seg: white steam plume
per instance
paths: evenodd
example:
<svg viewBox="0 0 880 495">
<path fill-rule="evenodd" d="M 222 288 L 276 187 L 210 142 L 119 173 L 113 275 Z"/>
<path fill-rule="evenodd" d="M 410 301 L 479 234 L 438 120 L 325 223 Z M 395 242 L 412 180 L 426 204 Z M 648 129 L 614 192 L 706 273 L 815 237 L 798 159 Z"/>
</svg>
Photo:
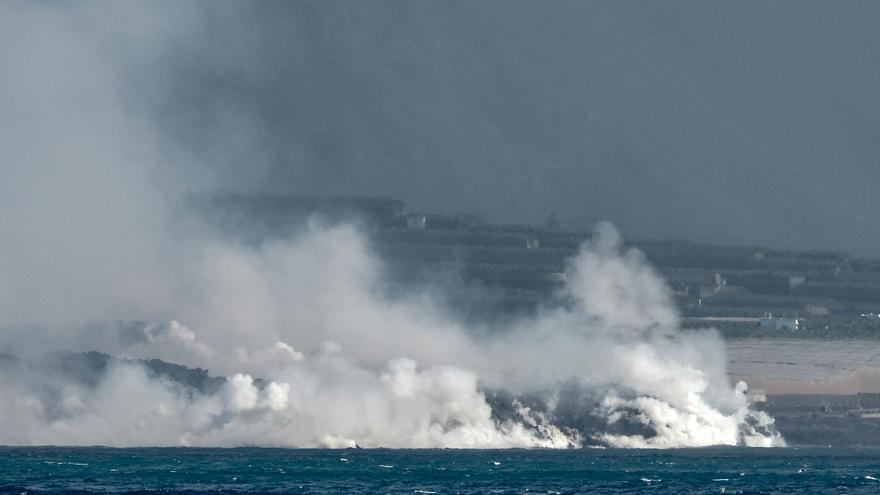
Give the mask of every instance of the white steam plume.
<svg viewBox="0 0 880 495">
<path fill-rule="evenodd" d="M 0 353 L 0 431 L 0 444 L 208 445 L 447 447 L 562 447 L 593 443 L 625 447 L 678 447 L 722 444 L 779 445 L 770 417 L 750 410 L 743 385 L 731 386 L 726 375 L 723 345 L 713 332 L 682 332 L 666 286 L 635 250 L 622 252 L 616 231 L 605 225 L 568 267 L 567 308 L 544 311 L 501 328 L 473 329 L 443 311 L 426 292 L 387 298 L 382 265 L 356 227 L 313 225 L 295 237 L 248 246 L 167 228 L 179 190 L 215 182 L 192 180 L 191 156 L 180 154 L 156 132 L 149 102 L 162 99 L 163 59 L 199 31 L 199 17 L 182 4 L 125 2 L 53 4 L 14 1 L 4 4 L 0 22 L 0 284 Z M 163 374 L 134 358 L 155 358 L 208 369 L 228 379 L 190 383 L 172 370 Z M 92 355 L 73 358 L 45 353 L 66 350 L 100 350 L 125 359 L 106 361 Z M 236 119 L 230 120 L 236 155 L 254 148 Z M 133 84 L 131 73 L 155 76 Z M 129 320 L 115 327 L 100 322 Z"/>
<path fill-rule="evenodd" d="M 14 368 L 2 392 L 16 399 L 1 405 L 2 416 L 21 423 L 0 433 L 1 443 L 104 443 L 114 445 L 226 445 L 438 447 L 578 447 L 584 440 L 622 447 L 674 447 L 720 445 L 782 445 L 769 417 L 750 410 L 743 383 L 732 388 L 725 375 L 723 345 L 713 332 L 681 333 L 667 289 L 636 251 L 620 252 L 616 231 L 606 224 L 568 267 L 570 309 L 548 311 L 482 337 L 446 316 L 422 293 L 395 300 L 383 296 L 381 264 L 371 256 L 366 241 L 353 227 L 312 227 L 297 238 L 252 248 L 210 243 L 190 280 L 184 281 L 194 295 L 176 308 L 190 329 L 175 321 L 164 326 L 144 325 L 143 338 L 101 349 L 122 356 L 147 358 L 156 356 L 217 370 L 231 376 L 216 392 L 192 391 L 170 380 L 151 377 L 137 364 L 116 364 L 92 387 Z M 581 404 L 581 414 L 594 418 L 597 425 L 576 431 L 556 406 L 572 386 L 596 397 Z M 550 396 L 538 411 L 514 400 L 508 417 L 496 416 L 486 393 L 493 389 L 521 396 Z M 616 427 L 627 422 L 629 432 Z"/>
</svg>

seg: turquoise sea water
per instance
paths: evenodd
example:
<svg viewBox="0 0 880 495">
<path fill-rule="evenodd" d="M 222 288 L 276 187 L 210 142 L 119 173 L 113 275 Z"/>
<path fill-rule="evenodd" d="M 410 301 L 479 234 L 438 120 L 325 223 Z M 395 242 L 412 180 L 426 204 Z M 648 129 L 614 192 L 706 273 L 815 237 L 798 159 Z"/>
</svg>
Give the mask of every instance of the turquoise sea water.
<svg viewBox="0 0 880 495">
<path fill-rule="evenodd" d="M 0 447 L 0 493 L 380 493 L 413 494 L 497 493 L 501 494 L 548 493 L 880 493 L 880 449 L 764 449 L 722 448 L 664 451 L 580 450 L 332 450 L 144 448 L 138 449 L 80 448 L 28 448 Z"/>
</svg>

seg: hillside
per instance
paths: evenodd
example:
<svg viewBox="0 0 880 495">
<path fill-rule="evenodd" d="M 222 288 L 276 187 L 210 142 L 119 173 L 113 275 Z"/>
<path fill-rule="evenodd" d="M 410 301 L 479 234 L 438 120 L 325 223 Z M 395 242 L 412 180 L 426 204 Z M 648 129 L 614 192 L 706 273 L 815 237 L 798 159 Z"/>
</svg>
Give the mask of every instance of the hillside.
<svg viewBox="0 0 880 495">
<path fill-rule="evenodd" d="M 385 261 L 393 279 L 403 291 L 410 284 L 443 282 L 449 303 L 474 318 L 494 317 L 532 311 L 540 304 L 565 304 L 557 296 L 557 289 L 565 282 L 565 260 L 576 254 L 582 243 L 590 239 L 591 232 L 562 230 L 551 216 L 543 226 L 491 224 L 473 215 L 418 214 L 409 212 L 402 201 L 386 198 L 313 198 L 274 195 L 200 197 L 195 203 L 221 231 L 251 242 L 292 232 L 313 214 L 331 221 L 353 220 L 364 226 L 376 251 Z M 801 319 L 797 336 L 827 338 L 880 338 L 880 291 L 880 260 L 854 257 L 841 251 L 773 249 L 759 246 L 730 246 L 680 240 L 636 239 L 626 244 L 641 251 L 669 283 L 687 326 L 714 326 L 730 337 L 761 336 L 778 337 L 787 330 L 761 328 L 758 319 L 771 312 L 774 316 Z"/>
</svg>

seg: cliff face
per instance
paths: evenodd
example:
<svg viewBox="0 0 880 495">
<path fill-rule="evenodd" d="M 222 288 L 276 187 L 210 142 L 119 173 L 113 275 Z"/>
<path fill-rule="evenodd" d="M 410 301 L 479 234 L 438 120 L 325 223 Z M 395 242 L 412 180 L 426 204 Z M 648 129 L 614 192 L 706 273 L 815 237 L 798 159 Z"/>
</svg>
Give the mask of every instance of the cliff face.
<svg viewBox="0 0 880 495">
<path fill-rule="evenodd" d="M 67 381 L 92 388 L 100 382 L 111 367 L 122 365 L 134 365 L 143 366 L 150 378 L 165 380 L 197 392 L 210 394 L 218 391 L 226 381 L 225 377 L 211 376 L 207 370 L 200 368 L 193 368 L 156 359 L 134 359 L 118 358 L 101 352 L 90 351 L 86 352 L 68 352 L 54 353 L 38 358 L 26 359 L 4 353 L 0 355 L 0 371 L 13 375 L 21 372 L 49 377 L 60 382 Z"/>
</svg>

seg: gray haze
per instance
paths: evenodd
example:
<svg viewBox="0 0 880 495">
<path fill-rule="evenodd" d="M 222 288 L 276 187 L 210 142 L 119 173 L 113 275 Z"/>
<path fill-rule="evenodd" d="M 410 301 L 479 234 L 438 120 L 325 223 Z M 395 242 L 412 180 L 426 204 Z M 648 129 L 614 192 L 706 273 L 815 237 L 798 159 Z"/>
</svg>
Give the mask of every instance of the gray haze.
<svg viewBox="0 0 880 495">
<path fill-rule="evenodd" d="M 665 98 L 638 100 L 633 88 L 612 77 L 605 84 L 624 89 L 599 98 L 600 76 L 589 92 L 571 81 L 594 81 L 594 76 L 561 62 L 580 58 L 579 44 L 594 47 L 598 61 L 627 60 L 585 34 L 610 25 L 621 39 L 639 38 L 604 7 L 592 12 L 545 4 L 480 4 L 463 8 L 454 4 L 326 3 L 266 4 L 129 2 L 11 2 L 0 5 L 0 398 L 0 444 L 109 445 L 484 447 L 563 447 L 598 444 L 622 447 L 784 446 L 770 416 L 752 408 L 745 382 L 729 382 L 722 343 L 716 331 L 682 331 L 672 292 L 639 251 L 624 248 L 615 228 L 605 223 L 566 265 L 565 307 L 549 307 L 486 332 L 449 313 L 423 288 L 392 296 L 384 267 L 357 226 L 310 223 L 303 231 L 253 244 L 237 243 L 179 219 L 180 194 L 204 190 L 279 190 L 306 193 L 399 195 L 418 208 L 474 210 L 496 220 L 537 221 L 552 207 L 571 224 L 607 216 L 634 230 L 656 209 L 661 181 L 648 174 L 657 150 L 646 147 L 643 164 L 638 151 L 658 129 L 672 128 L 650 110 Z M 227 376 L 205 390 L 151 372 L 142 360 L 153 357 Z M 66 359 L 63 351 L 105 351 L 118 361 L 94 353 Z M 604 161 L 619 154 L 646 168 Z M 604 117 L 569 102 L 608 108 Z M 509 396 L 501 416 L 494 390 Z M 617 147 L 607 145 L 616 136 L 632 136 Z M 688 211 L 699 211 L 701 203 L 687 199 Z M 641 110 L 622 114 L 632 100 Z M 734 225 L 717 218 L 710 225 Z"/>
<path fill-rule="evenodd" d="M 654 2 L 604 1 L 411 2 L 404 1 L 197 3 L 197 24 L 169 50 L 160 86 L 140 88 L 151 102 L 152 117 L 183 147 L 207 159 L 219 172 L 219 186 L 315 194 L 396 196 L 421 211 L 473 212 L 496 222 L 542 223 L 552 211 L 569 227 L 585 227 L 600 219 L 614 220 L 627 234 L 802 247 L 844 249 L 859 254 L 880 255 L 880 198 L 875 192 L 880 182 L 880 4 L 872 1 Z M 156 82 L 155 67 L 147 64 L 137 78 Z M 200 187 L 212 187 L 201 170 L 193 173 Z"/>
</svg>

